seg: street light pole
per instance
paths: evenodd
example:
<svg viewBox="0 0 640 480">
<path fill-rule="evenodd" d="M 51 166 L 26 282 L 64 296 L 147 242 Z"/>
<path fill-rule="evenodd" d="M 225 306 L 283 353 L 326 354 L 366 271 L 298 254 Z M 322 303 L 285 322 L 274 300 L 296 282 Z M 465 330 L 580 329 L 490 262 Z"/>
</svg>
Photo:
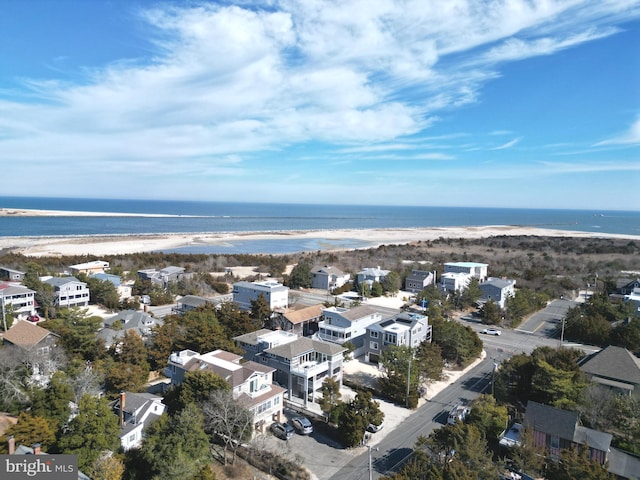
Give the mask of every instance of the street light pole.
<svg viewBox="0 0 640 480">
<path fill-rule="evenodd" d="M 411 363 L 412 359 L 410 356 L 408 364 L 407 382 L 406 401 L 406 408 L 409 408 L 409 403 L 410 385 L 410 381 Z"/>
</svg>

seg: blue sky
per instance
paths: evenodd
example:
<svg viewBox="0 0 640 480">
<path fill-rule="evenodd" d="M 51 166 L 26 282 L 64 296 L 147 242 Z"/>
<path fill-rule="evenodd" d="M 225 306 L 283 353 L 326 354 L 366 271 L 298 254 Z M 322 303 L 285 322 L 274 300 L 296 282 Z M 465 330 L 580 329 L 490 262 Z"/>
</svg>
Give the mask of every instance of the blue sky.
<svg viewBox="0 0 640 480">
<path fill-rule="evenodd" d="M 313 0 L 194 2 L 48 0 L 0 1 L 0 150 L 3 195 L 355 204 L 478 206 L 640 210 L 640 2 L 623 0 L 569 1 Z"/>
</svg>

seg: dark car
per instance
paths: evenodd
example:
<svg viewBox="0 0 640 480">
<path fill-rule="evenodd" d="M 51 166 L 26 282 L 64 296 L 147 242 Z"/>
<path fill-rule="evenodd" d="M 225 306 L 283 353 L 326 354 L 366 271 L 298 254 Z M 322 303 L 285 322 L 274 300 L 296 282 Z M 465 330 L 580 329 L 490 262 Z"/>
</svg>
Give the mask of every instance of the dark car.
<svg viewBox="0 0 640 480">
<path fill-rule="evenodd" d="M 292 425 L 296 432 L 302 435 L 310 435 L 313 431 L 313 426 L 308 418 L 304 417 L 297 417 L 290 421 Z"/>
<path fill-rule="evenodd" d="M 277 437 L 284 440 L 287 440 L 293 436 L 295 432 L 292 426 L 287 423 L 275 422 L 270 427 L 272 433 Z"/>
</svg>

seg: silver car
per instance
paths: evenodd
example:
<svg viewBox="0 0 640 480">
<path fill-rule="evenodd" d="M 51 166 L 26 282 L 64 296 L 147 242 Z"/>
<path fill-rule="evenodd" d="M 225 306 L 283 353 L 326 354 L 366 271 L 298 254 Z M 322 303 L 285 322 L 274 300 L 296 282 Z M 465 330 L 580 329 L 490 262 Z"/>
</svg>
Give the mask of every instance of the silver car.
<svg viewBox="0 0 640 480">
<path fill-rule="evenodd" d="M 313 426 L 308 418 L 304 417 L 297 417 L 293 419 L 290 422 L 298 434 L 305 435 L 310 435 L 313 431 Z"/>
</svg>

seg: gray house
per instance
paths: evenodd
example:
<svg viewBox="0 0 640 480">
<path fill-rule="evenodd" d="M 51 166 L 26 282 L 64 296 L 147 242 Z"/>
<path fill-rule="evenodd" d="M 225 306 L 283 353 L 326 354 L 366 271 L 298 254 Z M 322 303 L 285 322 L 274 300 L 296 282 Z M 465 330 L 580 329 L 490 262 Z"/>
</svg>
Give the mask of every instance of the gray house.
<svg viewBox="0 0 640 480">
<path fill-rule="evenodd" d="M 84 307 L 89 305 L 90 293 L 86 283 L 80 281 L 76 278 L 72 276 L 66 277 L 51 277 L 43 280 L 43 282 L 53 286 L 55 291 L 56 299 L 56 305 L 60 307 Z"/>
<path fill-rule="evenodd" d="M 353 308 L 335 307 L 330 307 L 322 309 L 322 320 L 318 325 L 318 337 L 322 340 L 336 343 L 341 345 L 348 341 L 357 346 L 353 353 L 354 357 L 358 357 L 364 353 L 364 345 L 363 338 L 366 332 L 367 327 L 383 320 L 381 313 L 366 305 L 361 305 Z"/>
<path fill-rule="evenodd" d="M 305 406 L 321 397 L 321 391 L 322 383 L 327 377 L 331 377 L 341 385 L 343 376 L 343 354 L 346 349 L 336 344 L 315 340 L 279 330 L 275 331 L 264 329 L 234 338 L 244 351 L 244 359 L 275 368 L 275 381 L 288 390 L 288 400 L 300 400 Z"/>
<path fill-rule="evenodd" d="M 378 363 L 382 352 L 391 345 L 400 346 L 405 345 L 414 348 L 424 341 L 431 342 L 432 334 L 432 326 L 428 324 L 428 317 L 416 313 L 402 312 L 391 318 L 370 326 L 366 330 L 366 335 L 364 341 L 364 345 L 365 361 L 372 363 Z"/>
<path fill-rule="evenodd" d="M 171 283 L 177 282 L 183 278 L 189 278 L 192 274 L 185 273 L 185 267 L 170 266 L 159 270 L 153 269 L 146 269 L 137 271 L 138 277 L 142 280 L 148 280 L 155 284 L 159 285 L 165 288 Z"/>
<path fill-rule="evenodd" d="M 489 277 L 486 281 L 479 284 L 479 287 L 482 292 L 481 302 L 485 302 L 492 301 L 499 306 L 500 309 L 505 309 L 507 298 L 515 296 L 515 286 L 516 280 L 512 280 L 501 278 L 497 278 Z"/>
<path fill-rule="evenodd" d="M 430 285 L 435 284 L 436 280 L 436 272 L 426 271 L 421 270 L 413 269 L 410 275 L 407 276 L 405 280 L 405 290 L 410 292 L 417 293 L 421 291 L 425 288 Z"/>
<path fill-rule="evenodd" d="M 640 398 L 640 359 L 624 348 L 615 346 L 609 346 L 604 349 L 591 355 L 581 362 L 580 369 L 586 374 L 590 381 L 615 392 Z"/>
<path fill-rule="evenodd" d="M 312 283 L 311 287 L 315 289 L 332 290 L 344 286 L 350 279 L 350 274 L 346 273 L 346 274 L 337 268 L 332 266 L 322 266 L 311 271 L 312 279 Z"/>
<path fill-rule="evenodd" d="M 163 324 L 163 320 L 155 318 L 144 312 L 131 310 L 120 311 L 117 315 L 105 319 L 103 323 L 103 327 L 98 333 L 98 337 L 104 341 L 106 347 L 109 347 L 124 337 L 125 332 L 133 332 L 139 335 L 143 341 L 149 340 L 153 328 Z"/>
</svg>

